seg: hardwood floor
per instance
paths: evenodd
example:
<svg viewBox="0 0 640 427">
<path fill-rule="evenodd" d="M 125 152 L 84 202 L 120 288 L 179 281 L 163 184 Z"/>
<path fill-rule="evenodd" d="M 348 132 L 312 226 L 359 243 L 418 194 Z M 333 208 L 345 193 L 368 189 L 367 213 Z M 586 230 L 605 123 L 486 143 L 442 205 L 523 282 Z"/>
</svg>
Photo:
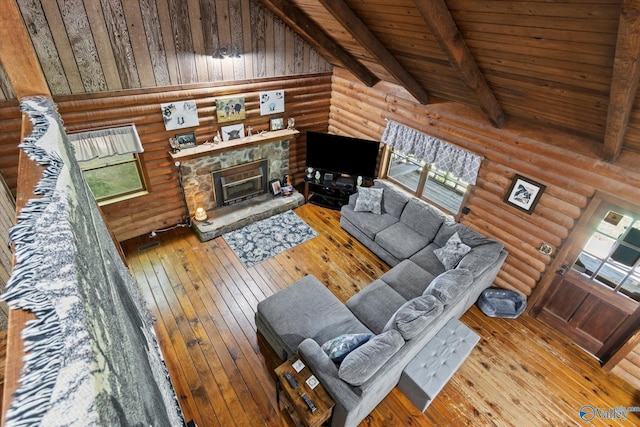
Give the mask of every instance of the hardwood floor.
<svg viewBox="0 0 640 427">
<path fill-rule="evenodd" d="M 292 425 L 287 416 L 279 411 L 276 403 L 274 382 L 269 367 L 273 365 L 272 355 L 261 353 L 253 318 L 257 303 L 307 274 L 313 274 L 343 301 L 390 268 L 339 227 L 339 212 L 307 204 L 295 211 L 321 235 L 309 241 L 250 268 L 245 268 L 221 237 L 201 244 L 189 229 L 178 229 L 160 234 L 152 240 L 145 236 L 127 241 L 123 245 L 130 268 L 153 315 L 157 318 L 156 332 L 186 418 L 195 420 L 200 427 L 221 426 Z M 492 319 L 473 306 L 461 319 L 481 336 L 481 340 L 470 356 L 423 415 L 395 388 L 362 424 L 371 426 L 492 425 L 498 426 L 571 425 L 585 424 L 578 415 L 581 407 L 611 408 L 640 406 L 640 393 L 620 379 L 603 371 L 595 360 L 549 328 L 526 315 L 516 319 Z M 593 420 L 595 425 L 640 425 L 640 417 L 632 412 L 627 420 Z"/>
</svg>

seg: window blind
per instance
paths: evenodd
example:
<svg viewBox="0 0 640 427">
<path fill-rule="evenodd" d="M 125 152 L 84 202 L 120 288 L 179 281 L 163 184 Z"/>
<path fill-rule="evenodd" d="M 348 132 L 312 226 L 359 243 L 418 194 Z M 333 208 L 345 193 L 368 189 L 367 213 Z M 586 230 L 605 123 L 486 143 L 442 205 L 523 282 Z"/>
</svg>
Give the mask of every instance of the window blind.
<svg viewBox="0 0 640 427">
<path fill-rule="evenodd" d="M 135 125 L 131 124 L 126 126 L 114 128 L 95 130 L 85 132 L 81 132 L 67 135 L 74 149 L 77 161 L 86 161 L 97 158 L 109 157 L 117 154 L 140 153 L 144 151 L 143 147 L 138 135 Z"/>
<path fill-rule="evenodd" d="M 391 147 L 406 154 L 414 155 L 418 159 L 432 165 L 437 168 L 453 174 L 469 184 L 475 184 L 481 162 L 483 157 L 462 149 L 440 139 L 426 134 L 412 128 L 393 121 L 388 120 L 381 141 Z"/>
</svg>

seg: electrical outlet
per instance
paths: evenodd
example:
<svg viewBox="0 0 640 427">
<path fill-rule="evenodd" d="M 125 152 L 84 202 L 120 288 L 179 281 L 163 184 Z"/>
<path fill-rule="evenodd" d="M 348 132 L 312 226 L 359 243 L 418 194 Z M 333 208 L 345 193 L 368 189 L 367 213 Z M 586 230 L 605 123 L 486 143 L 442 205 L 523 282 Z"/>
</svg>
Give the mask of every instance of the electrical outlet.
<svg viewBox="0 0 640 427">
<path fill-rule="evenodd" d="M 553 253 L 553 249 L 554 250 L 552 246 L 548 244 L 543 242 L 538 250 L 542 253 L 546 255 L 550 255 Z"/>
</svg>

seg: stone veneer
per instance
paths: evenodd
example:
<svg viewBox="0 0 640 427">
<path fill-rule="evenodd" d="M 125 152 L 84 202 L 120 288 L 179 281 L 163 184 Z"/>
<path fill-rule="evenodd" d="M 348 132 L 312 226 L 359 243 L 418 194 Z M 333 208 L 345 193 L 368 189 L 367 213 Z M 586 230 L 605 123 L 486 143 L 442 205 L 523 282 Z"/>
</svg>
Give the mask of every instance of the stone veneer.
<svg viewBox="0 0 640 427">
<path fill-rule="evenodd" d="M 190 215 L 194 214 L 197 207 L 202 207 L 209 211 L 216 208 L 212 173 L 219 170 L 265 159 L 269 159 L 269 169 L 267 181 L 282 177 L 289 172 L 289 140 L 282 140 L 235 149 L 207 156 L 181 161 L 182 184 L 184 189 L 187 205 Z"/>
</svg>

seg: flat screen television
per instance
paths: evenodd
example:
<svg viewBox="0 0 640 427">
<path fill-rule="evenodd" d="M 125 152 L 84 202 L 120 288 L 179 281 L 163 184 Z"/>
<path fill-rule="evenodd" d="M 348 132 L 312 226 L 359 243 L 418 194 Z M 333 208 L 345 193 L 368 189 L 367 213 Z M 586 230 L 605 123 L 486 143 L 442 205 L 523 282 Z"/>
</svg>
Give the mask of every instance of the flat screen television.
<svg viewBox="0 0 640 427">
<path fill-rule="evenodd" d="M 307 152 L 306 165 L 316 170 L 326 171 L 354 176 L 361 176 L 365 178 L 377 178 L 377 163 L 380 146 L 380 142 L 331 134 L 307 131 Z"/>
</svg>

